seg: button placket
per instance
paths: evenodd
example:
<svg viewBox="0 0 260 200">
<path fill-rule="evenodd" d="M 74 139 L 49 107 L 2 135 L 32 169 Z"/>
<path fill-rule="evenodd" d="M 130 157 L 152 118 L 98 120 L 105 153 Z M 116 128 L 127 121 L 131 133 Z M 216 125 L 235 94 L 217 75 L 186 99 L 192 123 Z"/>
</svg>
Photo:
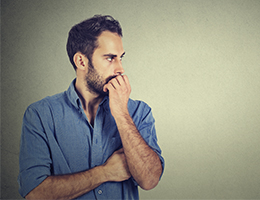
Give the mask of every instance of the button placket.
<svg viewBox="0 0 260 200">
<path fill-rule="evenodd" d="M 103 159 L 102 150 L 102 120 L 100 118 L 100 110 L 98 110 L 95 121 L 93 132 L 92 152 L 92 160 L 91 165 L 92 168 L 96 166 L 98 166 L 102 164 L 102 157 Z"/>
</svg>

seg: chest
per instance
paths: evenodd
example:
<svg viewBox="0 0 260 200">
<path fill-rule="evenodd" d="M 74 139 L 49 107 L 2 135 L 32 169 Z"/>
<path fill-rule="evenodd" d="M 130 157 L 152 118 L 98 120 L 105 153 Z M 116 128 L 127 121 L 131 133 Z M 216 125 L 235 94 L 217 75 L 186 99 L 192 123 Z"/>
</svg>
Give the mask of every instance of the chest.
<svg viewBox="0 0 260 200">
<path fill-rule="evenodd" d="M 116 150 L 122 147 L 121 140 L 114 119 L 110 114 L 102 113 L 97 113 L 94 123 L 94 128 L 89 122 L 84 113 L 63 113 L 62 116 L 54 117 L 54 130 L 52 135 L 50 132 L 49 143 L 53 164 L 52 162 L 53 173 L 56 174 L 72 173 L 86 170 L 103 164 L 112 154 Z"/>
</svg>

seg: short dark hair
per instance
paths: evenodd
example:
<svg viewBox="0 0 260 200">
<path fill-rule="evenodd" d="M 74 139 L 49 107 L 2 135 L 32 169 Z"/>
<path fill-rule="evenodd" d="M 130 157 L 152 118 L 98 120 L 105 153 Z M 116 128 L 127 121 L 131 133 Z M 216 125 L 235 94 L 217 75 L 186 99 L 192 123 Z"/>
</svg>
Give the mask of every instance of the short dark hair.
<svg viewBox="0 0 260 200">
<path fill-rule="evenodd" d="M 74 55 L 78 52 L 80 52 L 84 54 L 91 62 L 94 51 L 98 46 L 97 39 L 103 31 L 109 31 L 115 33 L 117 33 L 120 37 L 124 36 L 122 34 L 122 29 L 118 21 L 113 18 L 112 16 L 106 15 L 104 16 L 100 15 L 96 15 L 72 27 L 68 35 L 67 46 L 67 53 L 69 57 L 70 61 L 76 71 L 76 66 L 73 60 Z"/>
</svg>

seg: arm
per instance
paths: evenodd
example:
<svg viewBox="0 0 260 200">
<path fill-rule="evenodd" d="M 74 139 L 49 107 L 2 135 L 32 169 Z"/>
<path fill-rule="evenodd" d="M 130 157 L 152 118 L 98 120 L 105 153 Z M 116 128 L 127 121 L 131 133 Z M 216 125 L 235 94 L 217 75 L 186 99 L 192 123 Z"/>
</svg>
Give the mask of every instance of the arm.
<svg viewBox="0 0 260 200">
<path fill-rule="evenodd" d="M 90 170 L 83 172 L 75 174 L 69 175 L 51 176 L 47 177 L 44 181 L 29 193 L 26 197 L 26 199 L 71 199 L 84 194 L 94 189 L 100 185 L 101 183 L 105 182 L 104 176 L 102 175 L 104 172 L 101 167 L 97 167 Z"/>
<path fill-rule="evenodd" d="M 104 165 L 98 166 L 87 171 L 69 175 L 51 176 L 47 177 L 44 181 L 29 193 L 26 197 L 26 199 L 70 199 L 75 198 L 84 194 L 94 189 L 103 183 L 109 181 L 115 181 L 117 182 L 127 180 L 130 176 L 126 162 L 125 156 L 122 149 L 114 152 L 112 156 L 108 159 Z"/>
<path fill-rule="evenodd" d="M 121 118 L 117 118 L 116 121 L 121 138 L 123 144 L 124 150 L 126 157 L 128 166 L 132 175 L 142 189 L 148 190 L 154 188 L 158 184 L 159 180 L 162 170 L 161 162 L 158 156 L 146 143 L 136 128 L 134 123 L 129 115 L 125 115 L 127 116 Z"/>
<path fill-rule="evenodd" d="M 149 147 L 140 134 L 135 125 L 128 111 L 127 105 L 131 89 L 128 79 L 125 75 L 123 76 L 118 76 L 110 81 L 104 88 L 104 91 L 109 90 L 110 106 L 111 112 L 116 122 L 122 142 L 129 169 L 131 174 L 140 186 L 142 188 L 146 190 L 152 189 L 158 184 L 160 176 L 162 172 L 162 168 L 160 160 L 158 155 Z"/>
</svg>

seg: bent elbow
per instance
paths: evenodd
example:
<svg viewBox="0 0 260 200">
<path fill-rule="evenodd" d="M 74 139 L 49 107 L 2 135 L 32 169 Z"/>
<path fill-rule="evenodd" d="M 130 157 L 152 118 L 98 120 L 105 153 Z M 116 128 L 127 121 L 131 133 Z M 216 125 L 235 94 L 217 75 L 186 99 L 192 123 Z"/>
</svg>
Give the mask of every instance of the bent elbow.
<svg viewBox="0 0 260 200">
<path fill-rule="evenodd" d="M 159 181 L 159 179 L 154 180 L 156 179 L 152 180 L 148 180 L 143 182 L 142 185 L 139 186 L 144 190 L 150 190 L 154 188 L 158 185 Z"/>
</svg>

